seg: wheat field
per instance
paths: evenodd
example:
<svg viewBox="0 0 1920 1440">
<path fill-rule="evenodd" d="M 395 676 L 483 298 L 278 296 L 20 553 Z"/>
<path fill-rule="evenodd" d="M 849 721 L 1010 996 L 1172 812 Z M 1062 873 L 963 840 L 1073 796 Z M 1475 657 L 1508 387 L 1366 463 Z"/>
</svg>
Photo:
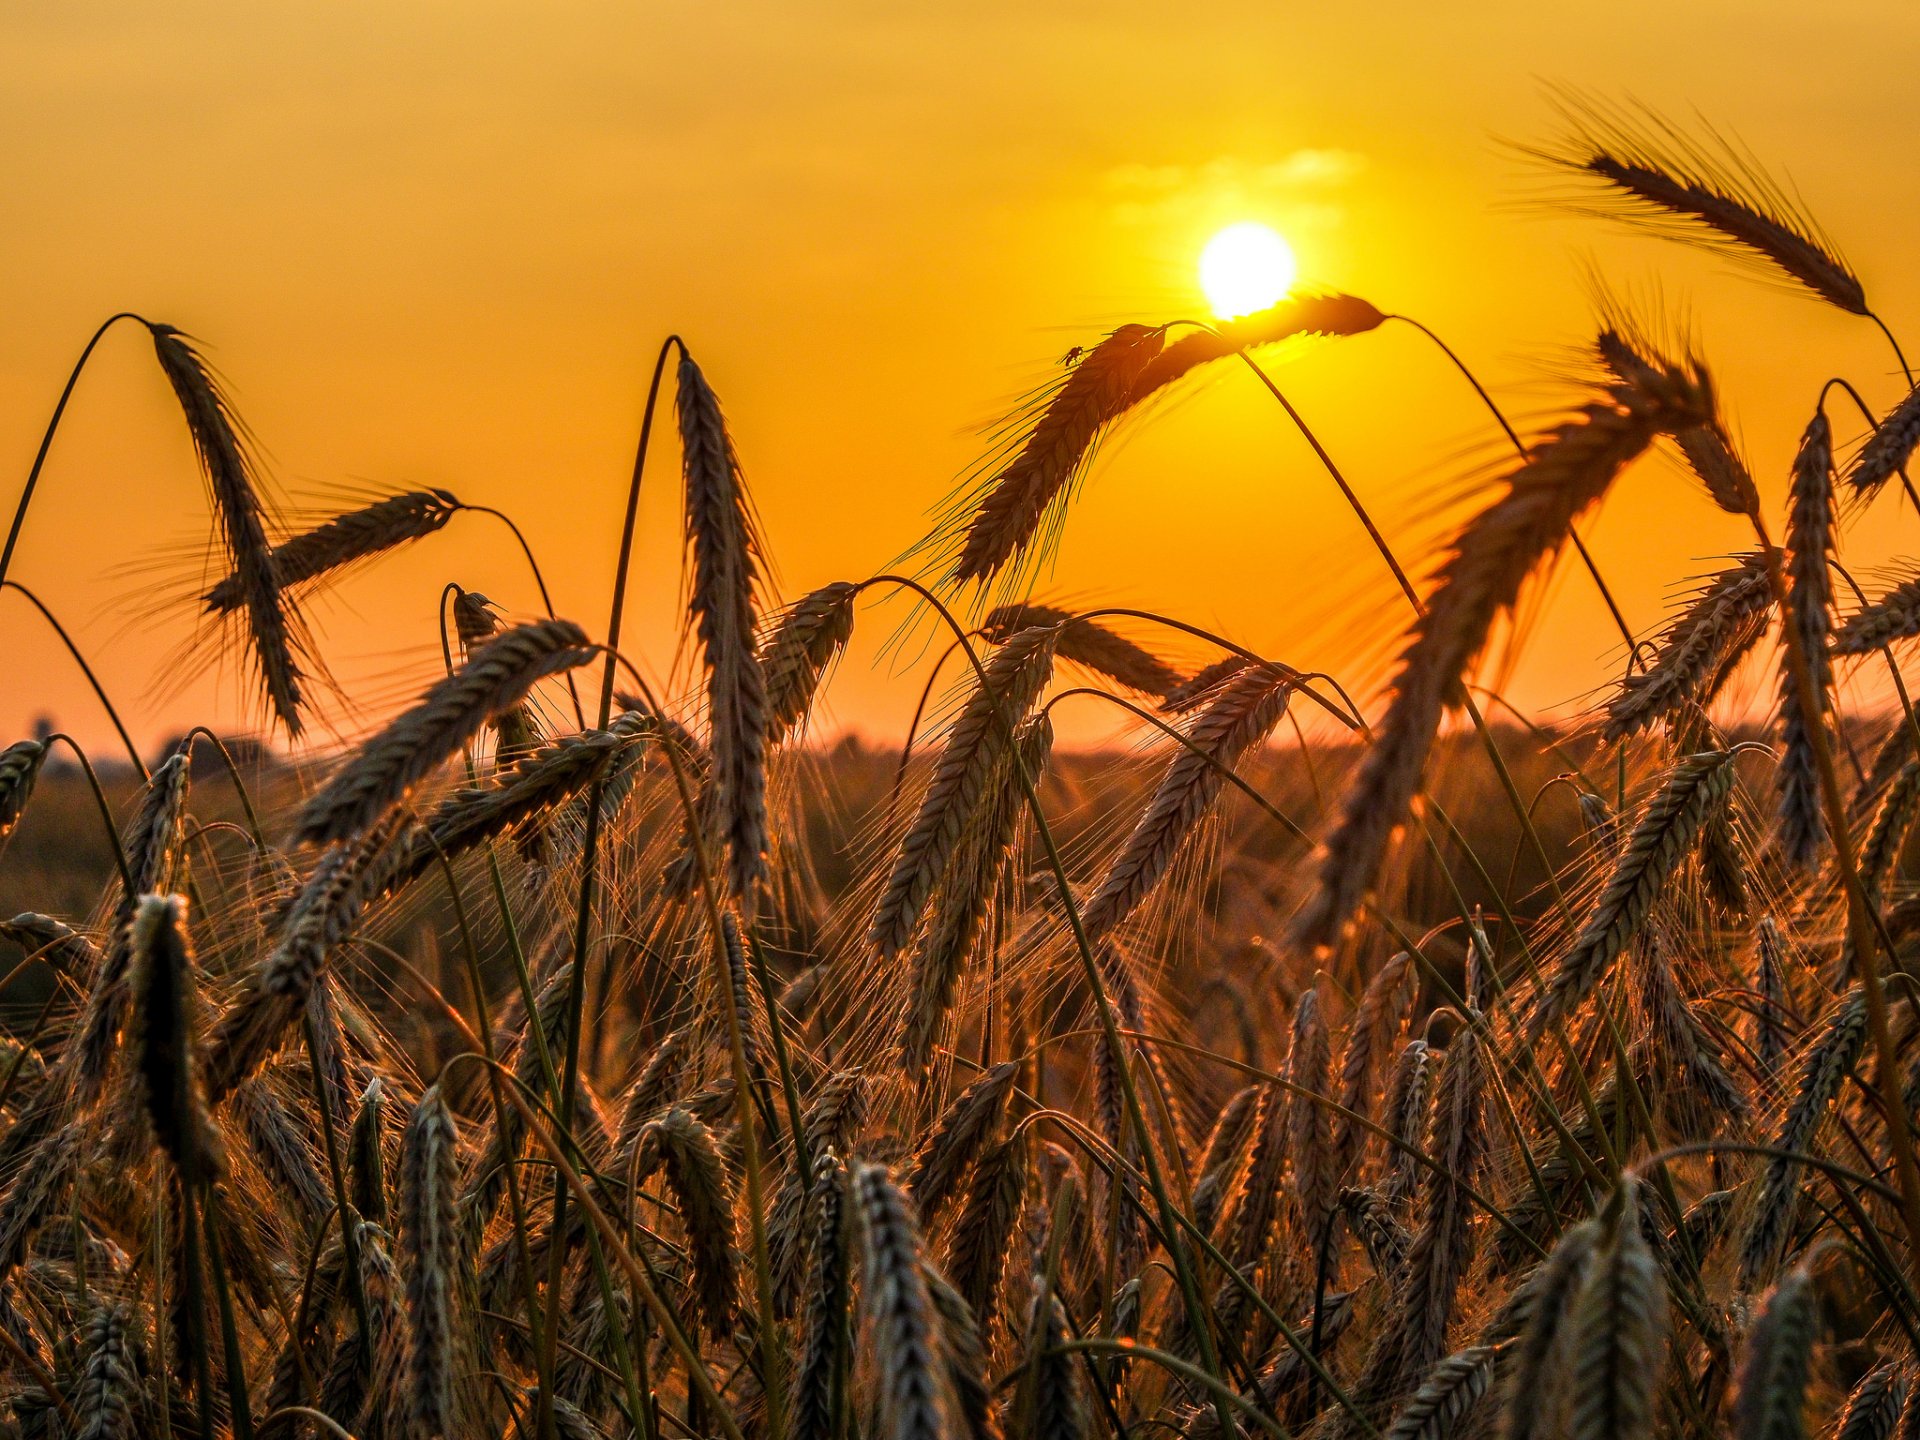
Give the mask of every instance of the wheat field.
<svg viewBox="0 0 1920 1440">
<path fill-rule="evenodd" d="M 1607 300 L 1558 423 L 1522 436 L 1481 390 L 1507 454 L 1497 486 L 1433 557 L 1395 555 L 1332 456 L 1313 444 L 1394 585 L 1399 658 L 1381 695 L 1170 616 L 1049 598 L 1038 578 L 1098 447 L 1206 373 L 1249 369 L 1305 430 L 1259 361 L 1270 346 L 1323 347 L 1398 320 L 1356 296 L 1315 294 L 1217 326 L 1126 324 L 1075 349 L 906 561 L 782 603 L 726 416 L 688 342 L 659 348 L 617 553 L 563 558 L 616 573 L 603 628 L 447 585 L 437 631 L 445 664 L 346 749 L 313 741 L 329 673 L 312 601 L 404 545 L 459 559 L 451 491 L 395 493 L 299 530 L 275 506 L 236 406 L 188 334 L 131 313 L 108 320 L 79 362 L 114 328 L 144 330 L 193 440 L 212 517 L 196 645 L 241 672 L 278 744 L 240 748 L 210 724 L 132 769 L 50 733 L 0 750 L 0 891 L 24 907 L 0 926 L 0 1392 L 6 1435 L 796 1440 L 1254 1436 L 1418 1440 L 1920 1435 L 1920 1022 L 1908 836 L 1920 811 L 1920 727 L 1901 670 L 1920 623 L 1920 574 L 1860 593 L 1840 557 L 1869 500 L 1913 525 L 1920 389 L 1882 415 L 1838 379 L 1811 398 L 1782 513 L 1768 513 L 1697 347 L 1668 319 Z M 1652 635 L 1630 632 L 1590 714 L 1547 726 L 1504 712 L 1487 673 L 1556 563 L 1613 601 L 1576 532 L 1624 469 L 1659 449 L 1752 534 Z M 1733 257 L 1895 339 L 1833 241 L 1750 159 L 1636 110 L 1571 102 L 1565 132 L 1528 153 L 1581 209 Z M 676 451 L 685 528 L 684 694 L 647 684 L 622 614 L 642 482 L 664 486 Z M 810 737 L 856 625 L 902 626 L 927 699 L 905 746 L 822 745 Z M 1056 751 L 1052 706 L 1093 692 L 1127 720 L 1128 753 Z M 74 381 L 67 382 L 0 553 L 7 573 Z"/>
</svg>

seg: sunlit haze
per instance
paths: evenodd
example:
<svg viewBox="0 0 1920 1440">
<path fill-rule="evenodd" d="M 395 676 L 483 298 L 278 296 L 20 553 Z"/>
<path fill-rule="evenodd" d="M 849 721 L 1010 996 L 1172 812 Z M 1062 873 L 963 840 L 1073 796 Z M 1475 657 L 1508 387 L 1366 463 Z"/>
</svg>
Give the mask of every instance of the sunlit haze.
<svg viewBox="0 0 1920 1440">
<path fill-rule="evenodd" d="M 105 316 L 129 307 L 200 337 L 297 519 L 309 520 L 384 492 L 435 485 L 514 516 L 546 569 L 555 609 L 602 634 L 643 394 L 662 337 L 684 335 L 726 407 L 784 597 L 901 563 L 995 446 L 994 425 L 1062 376 L 1061 356 L 1128 322 L 1209 321 L 1283 288 L 1281 270 L 1236 264 L 1203 285 L 1201 253 L 1253 220 L 1297 253 L 1301 289 L 1344 291 L 1431 327 L 1469 364 L 1524 433 L 1565 413 L 1573 348 L 1592 337 L 1591 270 L 1660 311 L 1686 314 L 1773 514 L 1820 383 L 1844 374 L 1881 410 L 1907 391 L 1875 327 L 1701 254 L 1563 211 L 1516 146 L 1555 133 L 1542 76 L 1712 119 L 1794 184 L 1903 338 L 1920 333 L 1920 275 L 1904 259 L 1920 210 L 1907 104 L 1920 8 L 1888 0 L 1837 7 L 1614 5 L 1601 26 L 1579 6 L 1382 4 L 1367 13 L 1266 3 L 908 6 L 856 3 L 347 5 L 196 0 L 159 9 L 85 0 L 12 9 L 4 32 L 1 271 L 9 277 L 0 395 L 8 510 L 80 346 Z M 1353 513 L 1274 399 L 1240 366 L 1215 368 L 1101 445 L 1034 594 L 1167 612 L 1378 697 L 1406 609 Z M 209 566 L 207 504 L 179 412 L 143 339 L 112 333 L 74 393 L 11 570 L 64 621 L 146 744 L 205 719 L 239 730 L 260 718 L 231 661 L 207 674 L 177 663 L 197 624 L 187 596 Z M 1261 361 L 1418 577 L 1445 536 L 1440 498 L 1511 463 L 1509 443 L 1460 375 L 1417 330 L 1395 323 L 1347 340 L 1290 343 Z M 442 534 L 351 572 L 313 606 L 328 658 L 346 693 L 314 740 L 363 731 L 440 665 L 435 600 L 449 580 L 482 590 L 518 617 L 543 608 L 513 536 L 489 516 L 459 514 Z M 1664 455 L 1637 464 L 1581 528 L 1630 625 L 1651 634 L 1678 587 L 1751 539 Z M 904 602 L 875 596 L 826 694 L 814 735 L 899 736 L 914 712 L 929 643 Z M 1508 693 L 1530 715 L 1570 714 L 1619 663 L 1620 638 L 1590 581 L 1563 565 Z M 672 678 L 680 614 L 682 533 L 670 423 L 643 492 L 626 644 L 652 676 Z M 90 741 L 113 740 L 83 676 L 20 596 L 4 595 L 0 741 L 48 716 Z M 1070 700 L 1057 713 L 1064 740 L 1091 745 L 1116 732 L 1112 711 Z M 1866 573 L 1912 543 L 1868 523 L 1850 537 L 1849 566 Z M 1859 415 L 1834 404 L 1837 444 L 1857 442 Z M 1206 652 L 1172 634 L 1159 643 L 1183 665 Z"/>
</svg>

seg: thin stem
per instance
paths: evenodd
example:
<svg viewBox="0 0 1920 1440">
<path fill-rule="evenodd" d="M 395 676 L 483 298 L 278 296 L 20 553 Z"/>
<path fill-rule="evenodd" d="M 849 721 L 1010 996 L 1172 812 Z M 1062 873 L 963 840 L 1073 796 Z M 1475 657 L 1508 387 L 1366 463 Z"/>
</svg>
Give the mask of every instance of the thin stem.
<svg viewBox="0 0 1920 1440">
<path fill-rule="evenodd" d="M 148 778 L 149 772 L 136 746 L 94 671 L 65 628 L 36 594 L 15 580 L 0 581 L 0 590 L 11 589 L 21 594 L 35 607 L 55 632 L 84 675 L 114 727 L 136 770 L 144 778 Z"/>
<path fill-rule="evenodd" d="M 1893 332 L 1875 312 L 1868 311 L 1867 316 L 1882 332 L 1892 349 L 1910 387 L 1914 385 L 1915 377 Z"/>
<path fill-rule="evenodd" d="M 82 372 L 94 350 L 108 331 L 119 321 L 129 318 L 147 324 L 144 318 L 132 312 L 118 312 L 102 323 L 87 343 L 66 382 L 44 433 L 15 511 L 4 546 L 0 551 L 0 582 L 5 581 L 32 500 L 57 429 Z"/>
<path fill-rule="evenodd" d="M 1474 373 L 1450 346 L 1426 325 L 1406 315 L 1388 315 L 1387 320 L 1398 320 L 1419 332 L 1434 344 L 1467 381 L 1501 428 L 1523 462 L 1527 456 L 1526 447 L 1499 407 Z M 1614 596 L 1578 531 L 1569 526 L 1568 534 L 1585 568 L 1588 572 L 1627 645 L 1630 665 L 1634 664 L 1637 653 L 1634 637 Z"/>
</svg>

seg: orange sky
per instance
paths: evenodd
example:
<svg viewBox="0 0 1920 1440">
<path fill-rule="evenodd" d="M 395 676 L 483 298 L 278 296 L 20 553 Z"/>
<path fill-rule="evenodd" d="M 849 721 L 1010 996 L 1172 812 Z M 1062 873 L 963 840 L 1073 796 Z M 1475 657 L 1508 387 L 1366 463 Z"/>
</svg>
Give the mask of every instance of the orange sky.
<svg viewBox="0 0 1920 1440">
<path fill-rule="evenodd" d="M 1221 224 L 1258 218 L 1291 238 L 1305 278 L 1419 317 L 1447 336 L 1521 415 L 1550 410 L 1552 357 L 1589 331 L 1582 266 L 1689 304 L 1762 484 L 1774 498 L 1819 381 L 1842 371 L 1882 406 L 1901 394 L 1883 341 L 1867 324 L 1742 278 L 1711 258 L 1529 207 L 1526 170 L 1495 142 L 1551 130 L 1540 77 L 1707 114 L 1792 178 L 1861 273 L 1877 309 L 1920 350 L 1920 282 L 1899 241 L 1920 219 L 1908 118 L 1920 11 L 1907 4 L 1616 4 L 1602 26 L 1587 6 L 1076 3 L 474 3 L 10 6 L 0 39 L 5 337 L 0 346 L 0 452 L 14 493 L 71 360 L 98 319 L 128 306 L 202 336 L 291 495 L 437 485 L 517 514 L 547 566 L 561 612 L 602 627 L 640 391 L 661 335 L 684 333 L 727 406 L 788 595 L 880 568 L 912 543 L 982 445 L 977 432 L 1074 345 L 1121 321 L 1197 315 L 1196 252 Z M 1392 594 L 1306 449 L 1244 373 L 1225 374 L 1105 453 L 1072 516 L 1047 593 L 1172 611 L 1304 666 L 1377 682 L 1355 642 L 1399 623 Z M 206 518 L 185 434 L 143 340 L 126 331 L 95 362 L 58 443 L 14 568 L 79 632 L 143 737 L 245 713 L 233 690 L 171 678 L 190 617 L 141 598 L 155 560 L 177 589 Z M 1410 331 L 1392 329 L 1291 355 L 1274 371 L 1392 533 L 1414 546 L 1405 499 L 1498 453 L 1471 396 Z M 529 610 L 535 598 L 499 531 L 469 515 L 440 537 L 351 580 L 317 612 L 328 656 L 365 705 L 392 702 L 433 665 L 433 600 L 448 578 Z M 1742 537 L 1668 466 L 1630 475 L 1599 520 L 1592 544 L 1636 626 L 1655 623 L 1670 587 Z M 17 597 L 7 596 L 0 735 L 20 734 L 44 711 L 98 744 L 106 734 L 74 672 Z M 1610 637 L 1589 588 L 1566 579 L 1513 692 L 1529 708 L 1563 706 L 1600 676 Z M 636 647 L 668 667 L 679 538 L 670 465 L 642 508 Z M 913 695 L 878 649 L 893 624 L 878 611 L 830 695 L 834 722 L 882 734 L 902 725 Z M 1886 504 L 1850 531 L 1846 559 L 1865 568 L 1918 547 Z M 1327 623 L 1339 600 L 1366 592 L 1364 620 Z"/>
</svg>

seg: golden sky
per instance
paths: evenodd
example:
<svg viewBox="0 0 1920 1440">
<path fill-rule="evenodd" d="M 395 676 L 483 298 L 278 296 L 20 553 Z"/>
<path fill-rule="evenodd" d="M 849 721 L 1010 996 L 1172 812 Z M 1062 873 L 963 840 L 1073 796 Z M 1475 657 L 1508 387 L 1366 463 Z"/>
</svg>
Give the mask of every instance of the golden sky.
<svg viewBox="0 0 1920 1440">
<path fill-rule="evenodd" d="M 1610 6 L 1527 3 L 965 3 L 285 3 L 7 5 L 0 33 L 0 177 L 6 320 L 0 351 L 0 451 L 15 492 L 72 359 L 101 317 L 131 307 L 202 337 L 290 496 L 437 486 L 516 514 L 546 565 L 560 611 L 601 629 L 644 378 L 662 335 L 683 333 L 727 406 L 787 595 L 882 568 L 912 544 L 983 446 L 978 430 L 1053 370 L 1061 352 L 1121 322 L 1200 315 L 1194 259 L 1222 224 L 1260 219 L 1291 239 L 1306 279 L 1420 318 L 1445 335 L 1520 416 L 1552 412 L 1554 360 L 1590 331 L 1584 268 L 1689 307 L 1762 485 L 1775 498 L 1819 381 L 1844 372 L 1882 407 L 1904 391 L 1872 326 L 1735 274 L 1713 258 L 1540 209 L 1526 167 L 1498 143 L 1552 131 L 1542 79 L 1707 115 L 1792 180 L 1861 273 L 1875 307 L 1920 351 L 1920 273 L 1904 261 L 1920 210 L 1909 109 L 1920 14 L 1911 4 L 1651 3 Z M 1290 660 L 1373 684 L 1396 601 L 1309 451 L 1244 372 L 1225 372 L 1106 451 L 1087 484 L 1043 593 L 1169 611 Z M 246 713 L 231 687 L 179 680 L 175 658 L 191 617 L 150 597 L 179 591 L 207 525 L 186 436 L 144 341 L 129 330 L 108 343 L 75 398 L 14 568 L 81 636 L 143 738 Z M 1414 332 L 1395 327 L 1284 356 L 1273 371 L 1390 531 L 1415 546 L 1409 499 L 1499 456 L 1484 411 Z M 502 531 L 464 515 L 442 535 L 351 579 L 316 611 L 327 654 L 364 709 L 394 701 L 434 664 L 433 599 L 450 578 L 528 611 L 536 598 Z M 1651 463 L 1624 480 L 1591 537 L 1634 625 L 1654 624 L 1675 584 L 1742 539 L 1671 466 Z M 20 735 L 43 712 L 97 744 L 107 737 L 81 681 L 17 596 L 4 596 L 0 735 Z M 1578 699 L 1614 661 L 1591 589 L 1567 577 L 1512 692 L 1546 711 Z M 669 669 L 679 550 L 670 450 L 643 507 L 633 646 Z M 902 726 L 914 694 L 881 650 L 897 608 L 870 612 L 830 695 L 832 723 L 882 735 Z M 1866 569 L 1913 549 L 1914 519 L 1885 502 L 1850 531 L 1845 559 Z M 1365 620 L 1334 612 L 1364 592 Z"/>
</svg>

